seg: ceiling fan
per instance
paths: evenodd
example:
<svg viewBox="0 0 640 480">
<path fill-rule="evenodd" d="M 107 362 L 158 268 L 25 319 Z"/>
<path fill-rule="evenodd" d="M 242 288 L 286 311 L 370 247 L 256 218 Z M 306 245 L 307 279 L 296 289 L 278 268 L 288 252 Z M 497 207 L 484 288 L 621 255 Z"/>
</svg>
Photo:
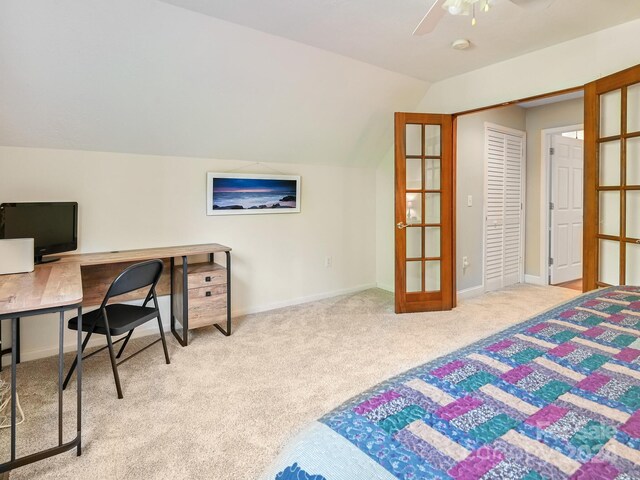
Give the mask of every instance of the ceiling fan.
<svg viewBox="0 0 640 480">
<path fill-rule="evenodd" d="M 446 13 L 453 15 L 472 15 L 472 25 L 476 25 L 476 10 L 488 11 L 496 0 L 436 0 L 414 31 L 412 35 L 423 35 L 432 32 Z M 537 2 L 539 0 L 507 0 L 519 6 L 524 6 L 531 3 Z"/>
</svg>

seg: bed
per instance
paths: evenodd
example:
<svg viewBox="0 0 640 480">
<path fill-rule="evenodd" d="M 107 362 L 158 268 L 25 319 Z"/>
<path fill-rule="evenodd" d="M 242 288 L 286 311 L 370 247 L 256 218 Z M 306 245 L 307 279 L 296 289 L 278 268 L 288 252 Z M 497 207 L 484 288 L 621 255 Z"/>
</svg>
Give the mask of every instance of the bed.
<svg viewBox="0 0 640 480">
<path fill-rule="evenodd" d="M 500 333 L 393 378 L 352 399 L 310 425 L 286 447 L 263 475 L 263 480 L 336 480 L 499 479 L 536 480 L 540 479 L 619 480 L 640 479 L 640 287 L 623 286 L 604 289 L 581 296 Z"/>
</svg>

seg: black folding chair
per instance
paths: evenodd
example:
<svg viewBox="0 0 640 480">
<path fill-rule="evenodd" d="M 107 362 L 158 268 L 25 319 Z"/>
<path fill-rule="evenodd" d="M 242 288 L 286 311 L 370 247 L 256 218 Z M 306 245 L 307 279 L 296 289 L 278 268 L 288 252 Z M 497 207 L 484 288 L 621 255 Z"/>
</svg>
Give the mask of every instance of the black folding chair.
<svg viewBox="0 0 640 480">
<path fill-rule="evenodd" d="M 94 352 L 82 357 L 84 360 L 108 348 L 117 391 L 118 398 L 123 398 L 117 366 L 125 362 L 158 342 L 162 341 L 166 363 L 170 365 L 170 361 L 161 319 L 156 292 L 156 286 L 162 273 L 163 265 L 162 260 L 151 260 L 132 265 L 124 270 L 111 284 L 99 309 L 83 315 L 82 330 L 87 333 L 82 345 L 81 351 L 78 355 L 82 355 L 92 334 L 106 335 L 107 345 Z M 134 329 L 157 317 L 160 334 L 160 338 L 119 362 L 115 361 L 121 357 Z M 108 304 L 112 298 L 149 286 L 149 291 L 142 306 L 123 304 Z M 63 384 L 63 389 L 65 389 L 77 365 L 77 356 L 76 356 Z M 77 316 L 67 322 L 70 329 L 77 330 Z M 117 355 L 114 355 L 113 344 L 124 341 Z M 126 337 L 113 341 L 112 337 L 122 335 L 127 333 Z M 154 307 L 146 306 L 153 299 Z"/>
</svg>

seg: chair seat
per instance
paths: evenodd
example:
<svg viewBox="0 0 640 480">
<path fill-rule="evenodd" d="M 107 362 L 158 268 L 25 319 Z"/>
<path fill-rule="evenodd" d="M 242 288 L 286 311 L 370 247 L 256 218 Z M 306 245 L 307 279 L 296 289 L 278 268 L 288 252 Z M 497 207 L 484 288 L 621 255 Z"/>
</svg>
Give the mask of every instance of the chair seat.
<svg viewBox="0 0 640 480">
<path fill-rule="evenodd" d="M 107 315 L 109 323 L 109 331 L 110 335 L 115 336 L 121 335 L 143 324 L 158 315 L 158 311 L 154 308 L 123 304 L 114 304 L 106 306 Z M 92 324 L 97 320 L 94 333 L 105 335 L 107 331 L 105 325 L 104 319 L 99 308 L 88 313 L 82 315 L 82 330 L 86 332 L 90 331 Z M 77 330 L 77 316 L 68 321 L 68 328 Z"/>
</svg>

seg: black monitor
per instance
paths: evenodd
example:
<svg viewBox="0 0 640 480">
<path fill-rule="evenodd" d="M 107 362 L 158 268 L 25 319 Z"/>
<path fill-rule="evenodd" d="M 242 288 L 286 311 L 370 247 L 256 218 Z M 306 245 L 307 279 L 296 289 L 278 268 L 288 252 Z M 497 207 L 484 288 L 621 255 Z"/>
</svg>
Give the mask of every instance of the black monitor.
<svg viewBox="0 0 640 480">
<path fill-rule="evenodd" d="M 78 202 L 39 202 L 37 203 L 3 203 L 0 207 L 0 239 L 34 238 L 34 255 L 36 263 L 45 263 L 57 260 L 59 258 L 43 259 L 43 255 L 65 252 L 77 249 Z"/>
</svg>

